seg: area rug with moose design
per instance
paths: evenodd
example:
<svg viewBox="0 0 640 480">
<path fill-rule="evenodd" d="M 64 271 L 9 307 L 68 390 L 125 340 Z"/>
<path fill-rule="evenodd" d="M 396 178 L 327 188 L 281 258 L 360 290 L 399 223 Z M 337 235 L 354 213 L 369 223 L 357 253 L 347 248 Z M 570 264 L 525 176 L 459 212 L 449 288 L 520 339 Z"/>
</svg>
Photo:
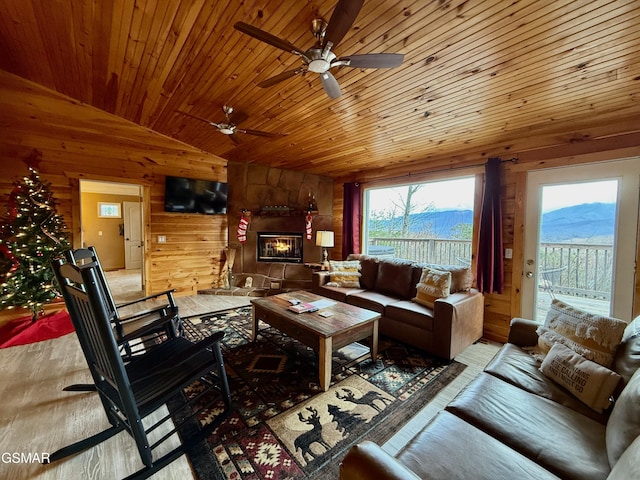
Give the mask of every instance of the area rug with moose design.
<svg viewBox="0 0 640 480">
<path fill-rule="evenodd" d="M 381 443 L 385 442 L 445 386 L 464 370 L 465 365 L 455 361 L 448 362 L 429 356 L 421 351 L 381 336 L 377 361 L 372 361 L 367 345 L 353 344 L 334 353 L 331 386 L 325 393 L 319 387 L 317 356 L 313 350 L 260 322 L 260 334 L 255 342 L 251 342 L 251 307 L 242 308 L 184 319 L 186 335 L 195 341 L 221 330 L 225 331 L 222 348 L 233 401 L 233 412 L 210 436 L 206 445 L 188 455 L 196 475 L 201 480 L 213 478 L 263 480 L 317 478 L 337 478 L 339 462 L 351 446 L 366 439 Z M 204 425 L 218 413 L 215 409 L 199 418 Z M 185 391 L 187 395 L 195 395 L 199 387 L 195 384 Z"/>
</svg>

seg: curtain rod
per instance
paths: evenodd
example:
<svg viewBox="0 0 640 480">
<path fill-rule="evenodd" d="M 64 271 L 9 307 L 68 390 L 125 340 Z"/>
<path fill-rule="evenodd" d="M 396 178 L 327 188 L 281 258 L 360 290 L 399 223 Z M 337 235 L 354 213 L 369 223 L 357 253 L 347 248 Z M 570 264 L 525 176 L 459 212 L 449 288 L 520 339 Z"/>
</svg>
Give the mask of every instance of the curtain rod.
<svg viewBox="0 0 640 480">
<path fill-rule="evenodd" d="M 393 180 L 397 180 L 409 177 L 416 175 L 426 175 L 436 173 L 440 173 L 461 170 L 478 167 L 485 166 L 487 162 L 486 162 L 456 167 L 444 168 L 442 169 L 429 171 L 417 174 L 410 173 L 400 176 L 381 179 L 372 180 L 367 182 L 355 182 L 357 185 L 371 183 L 384 182 Z M 499 163 L 517 163 L 518 159 L 517 156 L 509 159 L 501 159 Z M 489 158 L 495 158 L 494 156 Z"/>
</svg>

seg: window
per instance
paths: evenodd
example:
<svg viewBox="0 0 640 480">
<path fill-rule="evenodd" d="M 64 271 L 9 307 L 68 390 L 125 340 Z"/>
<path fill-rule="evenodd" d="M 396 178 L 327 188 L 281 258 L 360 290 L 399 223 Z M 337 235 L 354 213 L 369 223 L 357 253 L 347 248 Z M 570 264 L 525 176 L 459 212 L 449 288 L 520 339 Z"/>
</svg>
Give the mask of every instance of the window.
<svg viewBox="0 0 640 480">
<path fill-rule="evenodd" d="M 121 218 L 121 214 L 120 203 L 116 203 L 98 202 L 98 217 L 105 218 Z"/>
<path fill-rule="evenodd" d="M 366 189 L 364 195 L 364 233 L 363 238 L 364 252 L 371 255 L 393 257 L 412 260 L 420 262 L 456 265 L 471 265 L 474 203 L 475 177 L 471 176 L 441 181 Z"/>
</svg>

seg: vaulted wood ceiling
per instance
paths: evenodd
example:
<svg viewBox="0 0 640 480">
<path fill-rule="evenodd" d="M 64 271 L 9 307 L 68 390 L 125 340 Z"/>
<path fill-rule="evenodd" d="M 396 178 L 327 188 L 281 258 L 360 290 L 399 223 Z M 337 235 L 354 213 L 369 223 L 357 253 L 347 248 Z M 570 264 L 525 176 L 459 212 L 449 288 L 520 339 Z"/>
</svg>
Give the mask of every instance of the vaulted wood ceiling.
<svg viewBox="0 0 640 480">
<path fill-rule="evenodd" d="M 528 138 L 543 135 L 547 143 L 570 142 L 575 126 L 599 125 L 640 113 L 640 3 L 636 0 L 519 0 L 403 0 L 393 1 L 367 0 L 352 27 L 335 50 L 338 56 L 376 52 L 401 53 L 406 57 L 400 68 L 371 70 L 340 68 L 333 71 L 342 89 L 342 96 L 332 101 L 325 94 L 317 74 L 293 77 L 269 88 L 258 88 L 257 83 L 300 65 L 300 58 L 233 29 L 235 21 L 249 23 L 306 49 L 315 43 L 309 27 L 313 18 L 329 19 L 338 0 L 4 0 L 0 13 L 0 68 L 229 160 L 254 162 L 337 177 L 356 172 L 368 178 L 423 169 L 431 162 L 449 165 L 469 152 L 529 145 Z M 222 105 L 233 105 L 241 128 L 288 134 L 275 139 L 241 134 L 239 146 L 207 124 L 178 112 L 185 112 L 217 122 L 223 121 Z"/>
</svg>

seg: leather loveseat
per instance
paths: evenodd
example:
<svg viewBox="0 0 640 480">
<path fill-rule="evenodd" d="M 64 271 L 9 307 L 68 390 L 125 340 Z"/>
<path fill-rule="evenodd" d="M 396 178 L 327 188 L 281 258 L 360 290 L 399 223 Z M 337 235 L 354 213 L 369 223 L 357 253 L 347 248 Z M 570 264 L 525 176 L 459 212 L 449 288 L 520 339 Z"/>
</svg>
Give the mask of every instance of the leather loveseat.
<svg viewBox="0 0 640 480">
<path fill-rule="evenodd" d="M 351 254 L 346 261 L 359 261 L 359 285 L 349 287 L 331 285 L 331 272 L 314 272 L 311 290 L 319 295 L 381 313 L 378 330 L 382 334 L 422 349 L 434 355 L 450 360 L 482 336 L 484 303 L 482 294 L 471 288 L 471 274 L 469 268 L 448 266 L 430 266 L 451 272 L 451 293 L 447 297 L 434 300 L 432 309 L 413 300 L 416 296 L 416 286 L 426 265 L 404 260 Z"/>
<path fill-rule="evenodd" d="M 625 480 L 640 476 L 640 316 L 625 328 L 621 343 L 617 348 L 611 369 L 621 375 L 614 405 L 601 413 L 592 410 L 566 390 L 541 373 L 539 362 L 523 349 L 537 344 L 536 323 L 521 319 L 513 319 L 508 343 L 503 346 L 483 372 L 458 394 L 446 408 L 440 412 L 393 458 L 373 442 L 364 442 L 352 448 L 342 462 L 340 479 L 345 480 L 383 479 L 526 479 Z"/>
<path fill-rule="evenodd" d="M 256 273 L 234 273 L 231 279 L 230 286 L 226 288 L 222 287 L 198 290 L 198 294 L 261 297 L 292 291 L 311 289 L 311 270 L 302 264 L 267 262 L 261 262 L 256 265 Z"/>
</svg>

